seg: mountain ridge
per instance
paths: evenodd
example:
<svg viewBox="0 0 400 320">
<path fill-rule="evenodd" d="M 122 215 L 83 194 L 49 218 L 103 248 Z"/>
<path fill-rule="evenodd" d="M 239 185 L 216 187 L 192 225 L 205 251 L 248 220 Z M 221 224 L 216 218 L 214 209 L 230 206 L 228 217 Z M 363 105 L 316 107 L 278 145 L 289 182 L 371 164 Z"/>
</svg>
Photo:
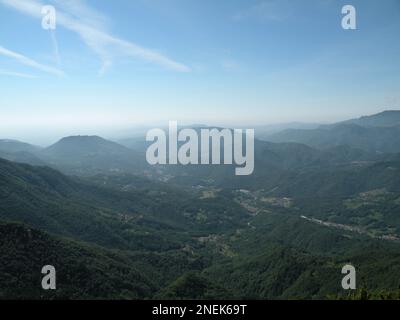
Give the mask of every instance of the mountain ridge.
<svg viewBox="0 0 400 320">
<path fill-rule="evenodd" d="M 351 120 L 340 122 L 334 124 L 321 126 L 315 129 L 291 129 L 282 131 L 265 138 L 266 140 L 277 143 L 287 142 L 302 143 L 320 149 L 342 145 L 346 145 L 371 152 L 394 153 L 400 152 L 400 140 L 396 138 L 400 135 L 400 111 L 393 110 L 391 111 L 386 111 L 373 115 Z"/>
</svg>

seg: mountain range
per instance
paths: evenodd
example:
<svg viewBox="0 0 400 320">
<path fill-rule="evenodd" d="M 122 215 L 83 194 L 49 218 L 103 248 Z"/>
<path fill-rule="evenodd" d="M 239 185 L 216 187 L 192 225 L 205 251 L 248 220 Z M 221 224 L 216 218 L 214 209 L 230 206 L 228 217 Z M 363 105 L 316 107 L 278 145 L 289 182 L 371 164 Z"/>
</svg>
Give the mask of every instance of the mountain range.
<svg viewBox="0 0 400 320">
<path fill-rule="evenodd" d="M 146 141 L 137 137 L 114 142 L 97 136 L 74 136 L 64 138 L 45 149 L 13 140 L 0 140 L 0 260 L 0 298 L 49 299 L 308 299 L 399 298 L 400 276 L 400 155 L 396 143 L 400 117 L 398 111 L 388 111 L 379 114 L 315 128 L 285 130 L 268 136 L 275 142 L 256 139 L 255 144 L 255 170 L 252 176 L 236 177 L 232 165 L 210 166 L 148 166 L 145 160 Z M 360 291 L 349 293 L 341 288 L 341 267 L 348 262 L 356 266 Z M 40 289 L 41 266 L 52 263 L 57 269 L 58 289 L 52 293 Z"/>
</svg>

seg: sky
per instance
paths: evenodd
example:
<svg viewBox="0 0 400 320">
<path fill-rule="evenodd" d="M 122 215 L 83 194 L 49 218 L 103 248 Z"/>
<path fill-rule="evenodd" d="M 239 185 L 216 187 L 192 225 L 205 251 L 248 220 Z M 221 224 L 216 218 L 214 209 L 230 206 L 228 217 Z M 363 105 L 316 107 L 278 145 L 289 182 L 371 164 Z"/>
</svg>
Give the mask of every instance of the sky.
<svg viewBox="0 0 400 320">
<path fill-rule="evenodd" d="M 374 113 L 388 109 L 400 109 L 400 0 L 217 0 L 4 0 L 0 0 L 0 138 L 40 135 L 56 130 L 66 132 L 93 132 L 101 128 L 109 130 L 147 125 L 166 125 L 171 119 L 183 123 L 204 123 L 213 125 L 248 126 L 296 121 L 305 122 L 332 122 Z M 343 5 L 352 4 L 357 12 L 357 30 L 344 30 L 341 25 Z M 56 10 L 56 30 L 47 30 L 42 27 L 43 5 L 52 5 Z"/>
</svg>

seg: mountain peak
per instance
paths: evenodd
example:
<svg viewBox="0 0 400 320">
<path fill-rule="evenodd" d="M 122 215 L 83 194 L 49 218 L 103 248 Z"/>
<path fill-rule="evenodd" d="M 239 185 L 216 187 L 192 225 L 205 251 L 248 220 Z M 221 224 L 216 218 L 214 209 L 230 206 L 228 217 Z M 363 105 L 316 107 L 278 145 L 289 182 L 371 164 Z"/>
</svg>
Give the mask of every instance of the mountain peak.
<svg viewBox="0 0 400 320">
<path fill-rule="evenodd" d="M 65 137 L 60 140 L 46 149 L 47 153 L 66 154 L 77 154 L 75 153 L 84 154 L 98 152 L 104 153 L 111 152 L 111 153 L 125 151 L 126 149 L 125 147 L 114 142 L 105 139 L 99 136 L 77 135 L 79 136 L 71 136 Z"/>
</svg>

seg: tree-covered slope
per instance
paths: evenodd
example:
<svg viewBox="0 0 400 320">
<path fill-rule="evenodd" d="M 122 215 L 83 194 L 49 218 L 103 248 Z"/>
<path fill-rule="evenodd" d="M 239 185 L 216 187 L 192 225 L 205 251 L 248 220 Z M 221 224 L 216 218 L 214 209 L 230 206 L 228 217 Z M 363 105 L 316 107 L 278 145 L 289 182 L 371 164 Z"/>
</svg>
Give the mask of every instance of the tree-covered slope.
<svg viewBox="0 0 400 320">
<path fill-rule="evenodd" d="M 11 223 L 0 222 L 0 299 L 11 299 L 15 298 L 32 299 L 85 299 L 92 298 L 135 299 L 149 297 L 157 286 L 150 278 L 133 267 L 132 261 L 128 256 L 69 240 L 57 238 L 23 225 Z M 56 278 L 57 290 L 43 291 L 41 284 L 42 277 L 41 270 L 44 265 L 53 265 L 56 269 Z"/>
<path fill-rule="evenodd" d="M 71 237 L 109 247 L 117 247 L 125 249 L 142 249 L 165 250 L 183 247 L 190 237 L 187 231 L 198 233 L 216 232 L 234 228 L 245 221 L 248 214 L 237 204 L 232 204 L 229 198 L 221 196 L 214 198 L 201 198 L 183 190 L 169 189 L 149 182 L 143 187 L 139 184 L 137 189 L 125 191 L 97 186 L 67 177 L 60 173 L 47 167 L 34 167 L 0 160 L 0 217 L 4 219 L 23 222 L 37 228 L 61 235 Z"/>
</svg>

